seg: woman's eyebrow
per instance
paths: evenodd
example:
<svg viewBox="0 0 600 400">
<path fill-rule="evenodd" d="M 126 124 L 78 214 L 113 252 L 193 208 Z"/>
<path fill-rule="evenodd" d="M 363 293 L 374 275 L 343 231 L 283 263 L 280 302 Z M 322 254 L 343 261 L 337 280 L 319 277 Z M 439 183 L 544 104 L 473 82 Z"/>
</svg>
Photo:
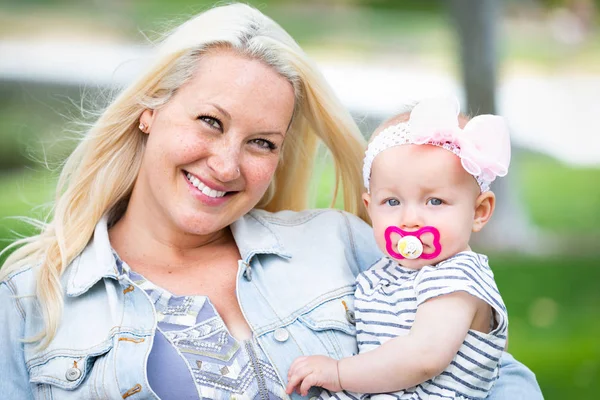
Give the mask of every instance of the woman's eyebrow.
<svg viewBox="0 0 600 400">
<path fill-rule="evenodd" d="M 220 113 L 224 115 L 226 118 L 231 119 L 231 116 L 227 111 L 217 104 L 213 103 L 208 103 L 208 105 L 212 106 L 217 109 Z"/>
<path fill-rule="evenodd" d="M 230 114 L 223 108 L 219 105 L 218 104 L 209 102 L 208 105 L 213 107 L 219 111 L 222 115 L 231 120 L 232 118 Z M 264 131 L 266 132 L 261 132 L 258 134 L 265 135 L 274 135 L 285 136 L 283 132 L 277 131 Z"/>
</svg>

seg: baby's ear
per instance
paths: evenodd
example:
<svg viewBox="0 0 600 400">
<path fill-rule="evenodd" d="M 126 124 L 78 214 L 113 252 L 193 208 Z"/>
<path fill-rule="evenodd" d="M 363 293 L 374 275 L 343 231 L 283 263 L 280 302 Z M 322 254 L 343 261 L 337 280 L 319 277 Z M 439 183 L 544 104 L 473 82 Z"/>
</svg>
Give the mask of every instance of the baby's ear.
<svg viewBox="0 0 600 400">
<path fill-rule="evenodd" d="M 495 197 L 494 193 L 490 191 L 487 191 L 480 194 L 477 198 L 475 204 L 475 212 L 472 230 L 474 232 L 479 232 L 485 225 L 490 219 L 493 213 L 495 206 Z"/>
<path fill-rule="evenodd" d="M 365 207 L 367 210 L 368 212 L 370 201 L 371 203 L 371 198 L 370 194 L 365 192 L 365 193 L 362 194 L 362 197 Z"/>
</svg>

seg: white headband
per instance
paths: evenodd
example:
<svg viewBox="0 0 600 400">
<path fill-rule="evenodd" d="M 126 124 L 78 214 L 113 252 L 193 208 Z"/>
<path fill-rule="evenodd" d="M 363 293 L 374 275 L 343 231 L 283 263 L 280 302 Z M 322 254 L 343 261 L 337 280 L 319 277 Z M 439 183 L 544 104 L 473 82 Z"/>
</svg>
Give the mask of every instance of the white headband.
<svg viewBox="0 0 600 400">
<path fill-rule="evenodd" d="M 491 184 L 497 176 L 505 176 L 510 162 L 510 140 L 507 126 L 503 118 L 493 115 L 482 115 L 475 117 L 467 123 L 464 129 L 460 129 L 458 121 L 459 109 L 458 99 L 453 98 L 423 100 L 412 111 L 408 122 L 402 122 L 388 127 L 378 134 L 368 147 L 365 154 L 363 169 L 364 186 L 370 193 L 370 178 L 373 161 L 377 155 L 388 148 L 408 144 L 428 144 L 440 147 L 452 152 L 460 158 L 463 168 L 469 173 L 474 176 L 482 192 L 488 191 Z"/>
</svg>

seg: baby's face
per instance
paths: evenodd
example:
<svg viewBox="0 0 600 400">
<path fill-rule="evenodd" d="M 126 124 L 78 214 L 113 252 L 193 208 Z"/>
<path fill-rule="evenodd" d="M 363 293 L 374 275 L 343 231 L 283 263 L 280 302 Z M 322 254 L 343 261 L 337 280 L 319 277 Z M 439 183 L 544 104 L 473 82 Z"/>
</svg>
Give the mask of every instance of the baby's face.
<svg viewBox="0 0 600 400">
<path fill-rule="evenodd" d="M 426 265 L 433 265 L 461 251 L 469 250 L 469 241 L 474 222 L 477 198 L 480 193 L 479 187 L 474 178 L 464 170 L 458 157 L 449 151 L 432 145 L 404 145 L 386 149 L 376 157 L 372 166 L 370 186 L 372 193 L 363 195 L 373 224 L 374 234 L 380 249 L 387 254 L 384 233 L 388 226 L 397 226 L 406 231 L 416 231 L 425 226 L 433 226 L 440 232 L 441 254 L 433 260 L 416 259 L 412 260 L 398 260 L 401 265 L 411 268 L 419 269 Z M 433 234 L 427 233 L 420 237 L 423 243 L 423 253 L 434 253 Z M 392 234 L 392 247 L 396 249 L 400 235 Z"/>
</svg>

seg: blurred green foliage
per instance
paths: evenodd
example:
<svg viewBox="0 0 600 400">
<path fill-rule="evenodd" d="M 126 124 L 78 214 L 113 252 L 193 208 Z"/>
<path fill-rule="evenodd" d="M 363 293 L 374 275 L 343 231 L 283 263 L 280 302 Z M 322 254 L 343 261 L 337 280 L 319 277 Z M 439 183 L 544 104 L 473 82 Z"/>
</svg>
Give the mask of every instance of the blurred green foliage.
<svg viewBox="0 0 600 400">
<path fill-rule="evenodd" d="M 600 233 L 600 169 L 589 167 L 577 167 L 565 165 L 547 156 L 529 153 L 517 160 L 520 188 L 527 206 L 527 211 L 536 225 L 552 231 L 558 231 L 565 235 L 574 235 L 596 234 Z"/>
<path fill-rule="evenodd" d="M 600 264 L 597 257 L 572 257 L 534 258 L 522 256 L 490 255 L 490 262 L 509 313 L 509 352 L 535 372 L 546 399 L 597 399 L 597 385 L 600 380 L 600 328 L 600 291 L 597 286 L 600 281 Z"/>
</svg>

